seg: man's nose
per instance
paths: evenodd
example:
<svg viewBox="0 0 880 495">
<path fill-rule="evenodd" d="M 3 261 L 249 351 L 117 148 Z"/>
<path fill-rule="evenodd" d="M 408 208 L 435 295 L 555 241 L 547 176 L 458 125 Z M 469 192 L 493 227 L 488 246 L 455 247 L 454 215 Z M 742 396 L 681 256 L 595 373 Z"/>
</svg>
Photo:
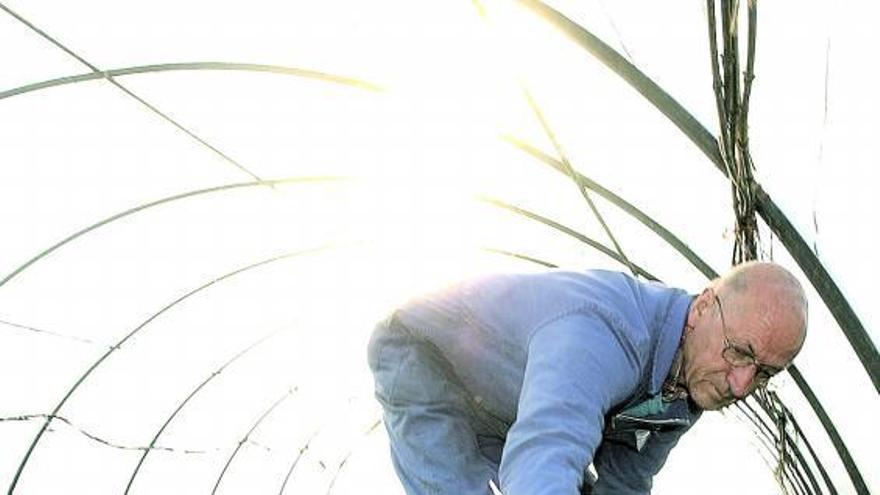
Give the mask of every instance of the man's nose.
<svg viewBox="0 0 880 495">
<path fill-rule="evenodd" d="M 748 395 L 751 391 L 757 369 L 756 365 L 752 364 L 747 366 L 735 367 L 728 373 L 728 380 L 731 390 L 731 392 L 736 398 L 741 399 Z"/>
</svg>

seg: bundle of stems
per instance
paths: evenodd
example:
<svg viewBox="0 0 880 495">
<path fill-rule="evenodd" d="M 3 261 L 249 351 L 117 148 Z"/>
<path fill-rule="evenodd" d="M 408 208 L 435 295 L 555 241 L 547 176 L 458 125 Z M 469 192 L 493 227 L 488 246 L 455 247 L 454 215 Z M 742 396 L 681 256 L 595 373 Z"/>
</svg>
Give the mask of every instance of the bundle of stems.
<svg viewBox="0 0 880 495">
<path fill-rule="evenodd" d="M 749 150 L 748 119 L 751 90 L 754 79 L 754 68 L 757 16 L 757 0 L 747 0 L 748 32 L 746 46 L 746 69 L 740 74 L 739 12 L 741 7 L 739 0 L 707 0 L 707 11 L 713 85 L 719 122 L 719 150 L 727 176 L 730 181 L 736 225 L 732 259 L 732 265 L 758 259 L 759 236 L 757 226 L 755 189 L 753 176 L 754 166 Z M 784 493 L 789 493 L 785 481 L 794 487 L 790 471 L 796 463 L 791 462 L 786 447 L 791 441 L 785 427 L 789 419 L 787 409 L 772 391 L 761 390 L 754 399 L 776 427 L 775 442 L 777 465 L 775 469 L 776 478 Z M 720 17 L 721 29 L 719 33 L 717 21 Z M 723 51 L 719 55 L 719 41 Z M 801 475 L 796 468 L 794 474 Z M 716 1 L 719 8 L 716 13 Z"/>
<path fill-rule="evenodd" d="M 732 263 L 736 264 L 758 258 L 758 233 L 756 215 L 756 204 L 753 175 L 754 166 L 749 150 L 748 123 L 749 103 L 754 75 L 755 46 L 757 21 L 757 0 L 748 0 L 748 25 L 746 69 L 740 76 L 738 17 L 740 0 L 720 0 L 719 10 L 716 15 L 716 0 L 707 0 L 707 8 L 713 84 L 719 121 L 719 149 L 731 186 L 736 222 L 735 239 Z M 716 29 L 718 17 L 721 22 L 721 30 Z M 718 54 L 719 40 L 723 51 Z"/>
</svg>

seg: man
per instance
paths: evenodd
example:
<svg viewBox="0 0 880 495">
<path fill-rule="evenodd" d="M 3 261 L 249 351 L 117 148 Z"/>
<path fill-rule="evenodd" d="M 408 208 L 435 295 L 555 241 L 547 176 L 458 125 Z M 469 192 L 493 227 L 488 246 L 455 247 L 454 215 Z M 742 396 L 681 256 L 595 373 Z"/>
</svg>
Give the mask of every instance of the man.
<svg viewBox="0 0 880 495">
<path fill-rule="evenodd" d="M 375 329 L 367 356 L 376 381 L 376 396 L 383 407 L 394 466 L 408 494 L 490 494 L 490 480 L 506 495 L 627 494 L 646 494 L 672 447 L 704 410 L 715 410 L 742 399 L 790 364 L 802 346 L 806 335 L 807 305 L 802 287 L 788 271 L 773 263 L 748 263 L 737 267 L 695 296 L 657 284 L 640 282 L 622 273 L 599 271 L 495 275 L 467 281 L 444 291 L 406 303 Z M 594 481 L 585 468 L 593 464 L 599 478 Z"/>
</svg>

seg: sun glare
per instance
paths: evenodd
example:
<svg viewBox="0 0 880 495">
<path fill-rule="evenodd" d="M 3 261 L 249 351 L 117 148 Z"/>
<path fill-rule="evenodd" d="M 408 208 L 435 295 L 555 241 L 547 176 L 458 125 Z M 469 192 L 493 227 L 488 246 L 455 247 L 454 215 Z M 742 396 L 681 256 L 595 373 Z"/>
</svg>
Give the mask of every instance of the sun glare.
<svg viewBox="0 0 880 495">
<path fill-rule="evenodd" d="M 2 97 L 0 222 L 9 233 L 0 244 L 1 275 L 17 274 L 1 287 L 0 329 L 9 331 L 0 359 L 10 380 L 3 392 L 15 414 L 48 412 L 97 356 L 114 349 L 58 413 L 125 445 L 144 445 L 178 404 L 183 410 L 158 444 L 204 448 L 204 455 L 152 454 L 135 488 L 142 493 L 203 491 L 236 444 L 250 461 L 235 461 L 223 486 L 227 493 L 260 491 L 291 467 L 295 445 L 302 457 L 286 493 L 328 492 L 345 464 L 334 493 L 399 493 L 365 362 L 365 345 L 375 322 L 409 298 L 487 271 L 539 269 L 540 263 L 626 270 L 568 230 L 611 247 L 611 241 L 571 180 L 511 143 L 514 139 L 557 160 L 563 150 L 574 168 L 651 216 L 717 268 L 728 262 L 729 242 L 720 237 L 730 216 L 729 184 L 674 125 L 614 72 L 517 2 L 495 0 L 414 2 L 407 0 L 216 3 L 211 8 L 168 0 L 139 4 L 99 0 L 18 2 L 23 15 L 90 63 L 88 67 L 1 11 L 0 40 L 8 70 L 0 75 Z M 797 208 L 804 168 L 820 138 L 803 131 L 805 125 L 825 136 L 814 188 L 827 205 L 811 211 L 823 263 L 838 269 L 861 315 L 872 290 L 860 290 L 860 268 L 847 266 L 848 227 L 858 174 L 875 156 L 856 145 L 866 96 L 858 49 L 874 27 L 865 15 L 864 37 L 843 23 L 823 39 L 809 23 L 791 30 L 784 6 L 763 40 L 752 114 L 754 153 L 768 175 L 765 186 L 809 232 L 809 207 Z M 622 54 L 703 121 L 715 123 L 703 25 L 673 15 L 661 23 L 646 2 L 611 2 L 550 1 Z M 21 478 L 27 492 L 71 491 L 76 482 L 96 493 L 115 491 L 132 468 L 129 458 L 55 422 Z M 590 193 L 628 256 L 673 286 L 704 283 L 702 275 L 638 221 L 596 194 Z M 840 428 L 857 454 L 874 448 L 853 432 L 868 421 L 841 410 L 850 389 L 831 385 L 829 375 L 809 377 L 835 416 L 848 419 Z M 8 483 L 33 436 L 34 422 L 6 421 L 0 460 Z M 814 371 L 852 355 L 843 339 L 824 342 L 817 331 L 812 346 L 833 350 L 798 358 Z M 252 445 L 241 438 L 258 416 L 287 391 L 291 397 L 254 434 Z M 122 69 L 114 81 L 144 100 L 139 102 L 104 79 L 73 83 L 69 75 Z M 794 40 L 809 37 L 813 45 L 800 53 L 813 69 L 784 63 Z M 67 83 L 19 94 L 20 86 L 60 78 Z M 558 142 L 558 149 L 527 100 L 529 93 Z M 672 476 L 687 483 L 690 464 L 679 461 Z M 205 387 L 184 409 L 180 402 L 204 379 Z M 815 95 L 799 98 L 778 89 L 806 87 Z M 818 328 L 835 328 L 831 315 L 820 314 Z M 852 359 L 841 376 L 863 376 Z M 113 345 L 135 328 L 142 329 L 122 346 Z M 255 179 L 285 179 L 269 188 Z M 159 117 L 144 101 L 175 121 Z"/>
</svg>

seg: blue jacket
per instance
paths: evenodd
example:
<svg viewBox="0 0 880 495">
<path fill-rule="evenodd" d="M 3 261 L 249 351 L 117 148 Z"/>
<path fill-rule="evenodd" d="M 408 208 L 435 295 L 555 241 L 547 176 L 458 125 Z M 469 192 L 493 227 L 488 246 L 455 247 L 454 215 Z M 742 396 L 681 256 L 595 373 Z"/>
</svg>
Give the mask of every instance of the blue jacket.
<svg viewBox="0 0 880 495">
<path fill-rule="evenodd" d="M 603 271 L 552 271 L 543 273 L 493 275 L 467 281 L 444 291 L 411 301 L 395 312 L 398 320 L 418 336 L 437 346 L 479 406 L 509 426 L 499 469 L 500 490 L 507 495 L 576 494 L 584 481 L 586 466 L 593 462 L 599 477 L 592 494 L 649 494 L 652 479 L 681 435 L 700 414 L 689 409 L 685 400 L 671 406 L 658 398 L 678 347 L 691 297 L 682 290 L 641 282 L 622 273 Z"/>
</svg>

